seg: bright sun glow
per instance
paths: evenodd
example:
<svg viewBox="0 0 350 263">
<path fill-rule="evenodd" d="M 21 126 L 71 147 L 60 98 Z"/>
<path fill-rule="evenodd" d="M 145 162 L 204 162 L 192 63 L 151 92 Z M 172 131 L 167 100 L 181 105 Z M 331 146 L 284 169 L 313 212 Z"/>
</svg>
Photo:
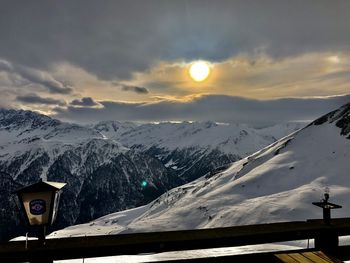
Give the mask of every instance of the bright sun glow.
<svg viewBox="0 0 350 263">
<path fill-rule="evenodd" d="M 199 61 L 195 62 L 190 66 L 189 73 L 192 79 L 198 82 L 204 81 L 209 75 L 210 71 L 210 69 L 209 64 L 203 61 Z"/>
</svg>

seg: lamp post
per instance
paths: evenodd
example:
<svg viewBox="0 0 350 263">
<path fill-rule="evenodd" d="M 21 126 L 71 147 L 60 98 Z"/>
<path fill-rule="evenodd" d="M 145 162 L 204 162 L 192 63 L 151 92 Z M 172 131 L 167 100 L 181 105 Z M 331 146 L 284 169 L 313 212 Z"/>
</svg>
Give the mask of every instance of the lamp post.
<svg viewBox="0 0 350 263">
<path fill-rule="evenodd" d="M 39 226 L 40 228 L 39 240 L 43 245 L 45 241 L 46 227 L 52 225 L 57 215 L 59 199 L 61 190 L 67 183 L 52 182 L 39 180 L 39 182 L 25 187 L 15 191 L 20 201 L 21 206 L 27 222 L 28 226 Z"/>
<path fill-rule="evenodd" d="M 331 252 L 337 249 L 337 248 L 339 244 L 339 239 L 338 234 L 331 231 L 323 230 L 325 231 L 321 231 L 315 239 L 315 248 L 318 249 Z M 331 224 L 331 209 L 335 209 L 342 208 L 342 206 L 332 203 L 328 202 L 329 198 L 329 188 L 326 188 L 326 190 L 324 194 L 324 199 L 321 200 L 321 202 L 313 202 L 312 204 L 319 207 L 323 209 L 323 220 L 325 225 L 330 226 Z"/>
<path fill-rule="evenodd" d="M 324 196 L 325 198 L 320 201 L 322 202 L 313 202 L 312 204 L 316 206 L 321 207 L 323 210 L 323 216 L 324 224 L 329 225 L 331 224 L 331 209 L 335 209 L 342 208 L 342 206 L 332 203 L 328 202 L 329 198 L 329 189 L 327 188 L 324 194 Z"/>
</svg>

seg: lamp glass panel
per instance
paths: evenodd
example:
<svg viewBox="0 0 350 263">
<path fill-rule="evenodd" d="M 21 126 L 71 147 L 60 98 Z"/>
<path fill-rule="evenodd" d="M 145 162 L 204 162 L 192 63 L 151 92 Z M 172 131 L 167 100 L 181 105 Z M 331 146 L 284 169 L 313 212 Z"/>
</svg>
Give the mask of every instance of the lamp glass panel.
<svg viewBox="0 0 350 263">
<path fill-rule="evenodd" d="M 58 208 L 60 199 L 61 191 L 58 191 L 57 193 L 56 191 L 54 203 L 53 205 L 54 205 L 53 209 L 53 213 L 51 223 L 52 225 L 55 220 L 57 216 Z"/>
<path fill-rule="evenodd" d="M 22 199 L 26 214 L 28 218 L 30 226 L 31 225 L 38 225 L 47 224 L 49 219 L 50 209 L 52 196 L 52 192 L 37 192 L 35 193 L 22 193 Z"/>
</svg>

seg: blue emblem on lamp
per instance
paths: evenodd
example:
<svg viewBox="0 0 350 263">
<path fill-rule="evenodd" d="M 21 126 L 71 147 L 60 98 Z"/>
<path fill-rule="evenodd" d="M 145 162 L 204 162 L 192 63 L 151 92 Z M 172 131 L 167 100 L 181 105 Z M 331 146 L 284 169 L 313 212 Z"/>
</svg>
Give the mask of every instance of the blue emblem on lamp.
<svg viewBox="0 0 350 263">
<path fill-rule="evenodd" d="M 39 199 L 35 199 L 29 202 L 31 203 L 29 205 L 30 209 L 30 213 L 34 215 L 40 215 L 45 213 L 46 211 L 46 204 L 45 200 Z"/>
</svg>

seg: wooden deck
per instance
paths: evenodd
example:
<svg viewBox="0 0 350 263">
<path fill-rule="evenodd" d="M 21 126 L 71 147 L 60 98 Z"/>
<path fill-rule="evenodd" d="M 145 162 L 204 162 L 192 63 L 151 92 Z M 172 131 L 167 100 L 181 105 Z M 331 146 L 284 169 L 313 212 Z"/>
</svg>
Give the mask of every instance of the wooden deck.
<svg viewBox="0 0 350 263">
<path fill-rule="evenodd" d="M 324 252 L 320 251 L 313 251 L 309 252 L 304 252 L 296 253 L 298 252 L 292 253 L 283 253 L 275 254 L 275 255 L 281 262 L 288 263 L 333 263 L 331 262 L 337 263 L 339 263 L 344 262 L 338 259 L 333 256 L 326 255 Z"/>
</svg>

